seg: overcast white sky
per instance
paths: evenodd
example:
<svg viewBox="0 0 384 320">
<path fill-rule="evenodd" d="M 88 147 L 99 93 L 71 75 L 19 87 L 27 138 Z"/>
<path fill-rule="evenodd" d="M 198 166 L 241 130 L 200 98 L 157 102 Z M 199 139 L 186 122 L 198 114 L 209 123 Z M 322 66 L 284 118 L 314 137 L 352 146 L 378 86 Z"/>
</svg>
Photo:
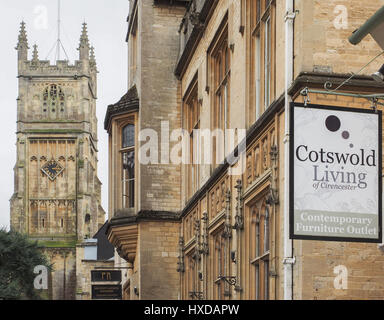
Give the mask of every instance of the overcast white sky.
<svg viewBox="0 0 384 320">
<path fill-rule="evenodd" d="M 97 108 L 99 139 L 99 162 L 98 175 L 103 184 L 102 191 L 103 208 L 107 211 L 108 165 L 107 149 L 108 150 L 107 134 L 104 130 L 103 125 L 107 105 L 117 102 L 127 89 L 127 50 L 125 39 L 127 28 L 128 0 L 61 0 L 62 35 L 61 39 L 71 62 L 78 59 L 78 47 L 83 21 L 87 22 L 90 41 L 94 47 L 99 70 L 98 81 L 98 97 Z M 39 59 L 45 59 L 57 38 L 57 0 L 0 0 L 0 39 L 1 43 L 0 60 L 0 100 L 1 116 L 0 135 L 1 139 L 0 158 L 0 175 L 1 179 L 0 198 L 0 227 L 9 227 L 10 221 L 10 209 L 9 202 L 14 190 L 13 168 L 16 160 L 16 99 L 18 94 L 17 85 L 17 53 L 15 49 L 21 21 L 26 21 L 29 44 L 31 48 L 36 43 L 39 47 Z M 49 58 L 53 60 L 54 52 Z"/>
</svg>

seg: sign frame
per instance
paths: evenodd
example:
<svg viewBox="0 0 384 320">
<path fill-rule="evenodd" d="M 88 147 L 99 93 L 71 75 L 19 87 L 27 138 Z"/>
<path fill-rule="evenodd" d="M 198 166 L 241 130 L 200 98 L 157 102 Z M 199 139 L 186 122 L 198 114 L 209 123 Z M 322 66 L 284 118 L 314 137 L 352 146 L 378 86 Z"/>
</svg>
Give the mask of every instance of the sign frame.
<svg viewBox="0 0 384 320">
<path fill-rule="evenodd" d="M 91 281 L 94 282 L 118 282 L 120 283 L 122 278 L 121 271 L 122 270 L 91 270 Z M 111 277 L 111 279 L 100 279 L 97 275 L 101 273 L 110 273 Z M 116 277 L 115 279 L 115 275 L 119 275 Z"/>
<path fill-rule="evenodd" d="M 121 284 L 117 285 L 114 285 L 110 284 L 108 285 L 91 285 L 91 299 L 94 300 L 122 300 L 122 288 Z M 95 292 L 98 290 L 106 289 L 108 288 L 112 288 L 117 291 L 117 296 L 115 297 L 96 297 L 97 293 Z"/>
<path fill-rule="evenodd" d="M 290 239 L 295 240 L 310 240 L 325 241 L 348 242 L 371 243 L 382 243 L 382 187 L 383 178 L 382 167 L 383 158 L 382 151 L 382 110 L 372 110 L 368 109 L 334 106 L 315 104 L 307 104 L 294 102 L 290 102 L 290 117 L 289 121 L 290 127 L 289 166 L 289 190 L 290 188 L 289 197 L 289 229 Z M 294 177 L 294 168 L 295 142 L 294 137 L 295 130 L 294 126 L 295 122 L 294 120 L 295 110 L 296 107 L 346 112 L 350 112 L 370 114 L 378 114 L 378 193 L 379 191 L 378 200 L 378 238 L 363 238 L 343 237 L 300 235 L 294 234 L 294 188 L 295 184 Z"/>
</svg>

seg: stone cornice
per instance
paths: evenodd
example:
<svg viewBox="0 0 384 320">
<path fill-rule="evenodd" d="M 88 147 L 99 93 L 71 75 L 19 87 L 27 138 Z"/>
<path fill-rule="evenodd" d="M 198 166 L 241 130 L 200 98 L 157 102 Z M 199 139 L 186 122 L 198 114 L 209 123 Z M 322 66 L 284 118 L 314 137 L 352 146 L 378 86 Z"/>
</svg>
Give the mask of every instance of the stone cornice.
<svg viewBox="0 0 384 320">
<path fill-rule="evenodd" d="M 129 262 L 133 263 L 136 256 L 136 251 L 138 240 L 139 231 L 138 230 L 138 223 L 145 221 L 157 221 L 180 222 L 179 213 L 160 211 L 141 211 L 136 215 L 133 210 L 126 209 L 128 210 L 121 210 L 116 212 L 117 216 L 112 218 L 108 224 L 105 232 L 109 240 L 117 250 L 119 256 Z"/>
<path fill-rule="evenodd" d="M 115 226 L 132 225 L 138 224 L 139 222 L 146 221 L 157 221 L 180 222 L 180 212 L 161 211 L 145 210 L 140 211 L 136 214 L 133 212 L 122 209 L 115 212 L 115 216 L 109 221 L 106 233 L 108 233 L 110 228 Z"/>
<path fill-rule="evenodd" d="M 140 211 L 136 214 L 132 211 L 123 209 L 115 211 L 115 216 L 109 221 L 106 231 L 107 236 L 111 232 L 111 228 L 117 227 L 128 226 L 132 226 L 136 225 L 141 222 L 145 221 L 146 222 L 164 221 L 173 222 L 180 222 L 180 212 L 161 211 L 157 211 L 147 210 Z"/>
</svg>

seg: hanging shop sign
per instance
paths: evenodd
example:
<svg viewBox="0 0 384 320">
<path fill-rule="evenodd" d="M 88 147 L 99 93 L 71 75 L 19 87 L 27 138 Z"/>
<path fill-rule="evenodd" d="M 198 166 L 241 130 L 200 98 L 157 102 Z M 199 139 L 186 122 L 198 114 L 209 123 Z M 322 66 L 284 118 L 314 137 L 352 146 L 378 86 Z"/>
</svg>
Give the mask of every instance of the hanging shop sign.
<svg viewBox="0 0 384 320">
<path fill-rule="evenodd" d="M 121 282 L 121 270 L 92 270 L 91 273 L 91 281 L 94 282 Z"/>
<path fill-rule="evenodd" d="M 359 242 L 381 242 L 382 236 L 382 118 L 381 111 L 317 105 L 307 105 L 292 103 L 291 108 L 290 128 L 291 132 L 290 155 L 290 235 L 291 239 L 342 241 Z"/>
<path fill-rule="evenodd" d="M 109 300 L 121 300 L 122 298 L 122 289 L 121 285 L 92 285 L 92 299 Z"/>
</svg>

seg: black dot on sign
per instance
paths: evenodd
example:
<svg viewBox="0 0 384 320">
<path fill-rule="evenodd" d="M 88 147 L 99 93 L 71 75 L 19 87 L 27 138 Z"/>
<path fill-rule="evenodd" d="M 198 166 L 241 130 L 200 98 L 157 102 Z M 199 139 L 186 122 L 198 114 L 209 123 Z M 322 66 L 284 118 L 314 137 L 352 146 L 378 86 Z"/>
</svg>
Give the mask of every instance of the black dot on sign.
<svg viewBox="0 0 384 320">
<path fill-rule="evenodd" d="M 328 116 L 325 122 L 325 124 L 328 130 L 332 132 L 335 132 L 339 130 L 341 126 L 341 122 L 339 118 L 333 115 L 329 116 Z"/>
<path fill-rule="evenodd" d="M 349 139 L 350 135 L 348 131 L 343 131 L 342 133 L 342 137 L 345 139 Z"/>
</svg>

